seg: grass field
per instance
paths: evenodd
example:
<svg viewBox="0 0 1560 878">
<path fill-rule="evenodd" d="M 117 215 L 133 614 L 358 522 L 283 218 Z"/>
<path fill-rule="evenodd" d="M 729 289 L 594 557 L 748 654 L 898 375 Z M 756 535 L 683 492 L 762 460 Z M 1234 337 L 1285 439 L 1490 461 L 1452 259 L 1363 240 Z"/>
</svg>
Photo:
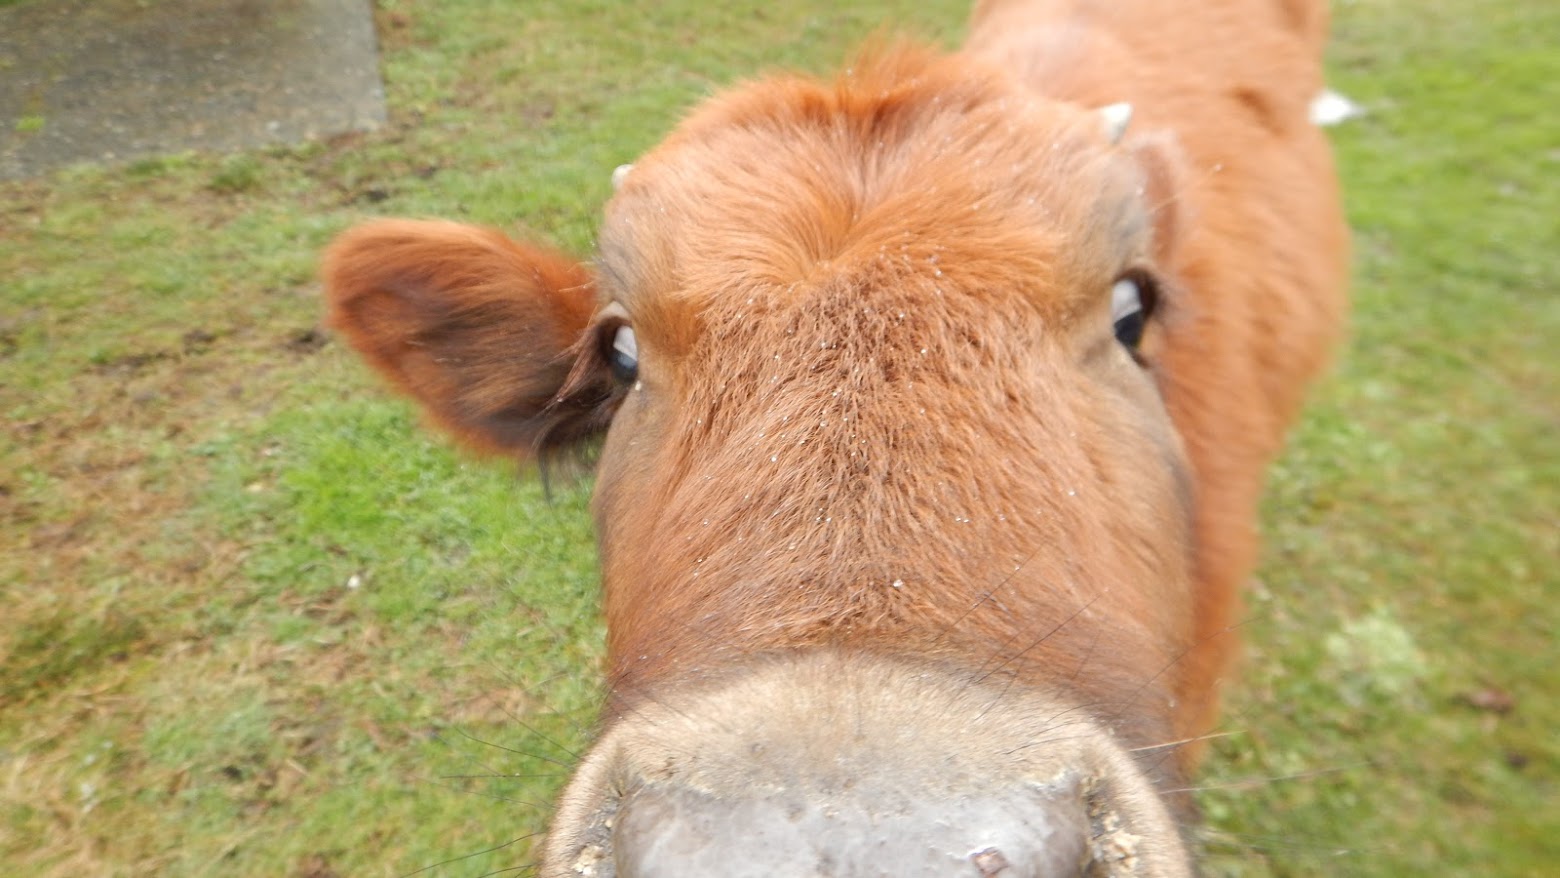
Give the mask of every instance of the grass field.
<svg viewBox="0 0 1560 878">
<path fill-rule="evenodd" d="M 320 329 L 316 256 L 335 231 L 375 214 L 446 216 L 522 229 L 586 254 L 611 169 L 653 144 L 687 105 L 722 84 L 776 64 L 824 72 L 884 21 L 950 43 L 965 12 L 960 2 L 655 3 L 648 11 L 608 0 L 381 0 L 377 7 L 393 123 L 381 132 L 295 148 L 149 159 L 0 187 L 0 874 L 38 876 L 467 876 L 524 873 L 553 795 L 593 724 L 601 636 L 584 486 L 545 499 L 533 478 L 455 456 Z M 1511 0 L 1357 0 L 1336 8 L 1332 82 L 1371 111 L 1336 134 L 1357 246 L 1354 337 L 1274 475 L 1266 513 L 1268 556 L 1251 601 L 1249 660 L 1202 783 L 1209 876 L 1547 875 L 1560 861 L 1557 563 L 1560 277 L 1560 5 Z"/>
</svg>

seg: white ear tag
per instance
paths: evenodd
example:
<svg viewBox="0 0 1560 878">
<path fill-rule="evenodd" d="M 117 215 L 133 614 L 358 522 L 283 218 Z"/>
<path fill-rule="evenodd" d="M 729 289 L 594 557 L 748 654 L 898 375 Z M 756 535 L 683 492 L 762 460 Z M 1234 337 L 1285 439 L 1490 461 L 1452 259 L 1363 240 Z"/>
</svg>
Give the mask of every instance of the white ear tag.
<svg viewBox="0 0 1560 878">
<path fill-rule="evenodd" d="M 1314 98 L 1309 105 L 1310 121 L 1319 126 L 1330 126 L 1337 125 L 1365 114 L 1365 108 L 1341 94 L 1330 89 L 1325 89 Z"/>
</svg>

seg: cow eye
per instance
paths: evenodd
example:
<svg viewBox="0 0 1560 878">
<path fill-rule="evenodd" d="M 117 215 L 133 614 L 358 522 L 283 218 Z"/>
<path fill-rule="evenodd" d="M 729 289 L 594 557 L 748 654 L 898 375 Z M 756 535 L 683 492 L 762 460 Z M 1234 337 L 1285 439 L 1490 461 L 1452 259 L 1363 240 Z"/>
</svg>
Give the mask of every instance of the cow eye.
<svg viewBox="0 0 1560 878">
<path fill-rule="evenodd" d="M 617 326 L 611 337 L 611 344 L 606 354 L 609 365 L 614 376 L 619 382 L 626 384 L 632 383 L 637 379 L 638 365 L 637 344 L 633 328 L 625 323 Z"/>
<path fill-rule="evenodd" d="M 1112 315 L 1115 336 L 1121 344 L 1131 351 L 1136 351 L 1141 342 L 1155 299 L 1152 283 L 1146 278 L 1139 275 L 1128 275 L 1117 280 L 1112 289 Z"/>
</svg>

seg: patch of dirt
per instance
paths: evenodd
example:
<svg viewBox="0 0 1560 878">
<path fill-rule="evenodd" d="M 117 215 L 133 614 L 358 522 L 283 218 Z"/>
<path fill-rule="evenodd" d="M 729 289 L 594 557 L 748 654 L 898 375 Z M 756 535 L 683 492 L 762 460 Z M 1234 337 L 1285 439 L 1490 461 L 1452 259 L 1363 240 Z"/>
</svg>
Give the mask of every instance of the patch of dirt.
<svg viewBox="0 0 1560 878">
<path fill-rule="evenodd" d="M 35 551 L 44 552 L 59 549 L 78 541 L 88 529 L 93 517 L 89 511 L 68 519 L 49 522 L 36 527 L 29 532 L 28 548 Z"/>
<path fill-rule="evenodd" d="M 276 605 L 288 609 L 291 613 L 327 624 L 334 628 L 355 627 L 358 620 L 358 613 L 351 605 L 352 592 L 345 586 L 306 596 L 290 591 L 285 592 L 274 600 Z"/>
<path fill-rule="evenodd" d="M 376 30 L 382 53 L 394 50 L 403 49 L 418 45 L 420 41 L 415 37 L 414 20 L 409 12 L 381 8 L 376 5 L 374 12 Z"/>
<path fill-rule="evenodd" d="M 57 610 L 55 615 L 14 620 L 17 627 L 9 632 L 7 647 L 0 662 L 0 705 L 20 706 L 69 686 L 74 680 L 97 673 L 106 665 L 122 663 L 133 653 L 144 652 L 151 634 L 145 620 L 113 608 L 96 615 L 78 606 L 66 610 Z"/>
<path fill-rule="evenodd" d="M 306 355 L 316 353 L 330 343 L 330 336 L 322 329 L 318 327 L 311 327 L 306 329 L 296 330 L 290 333 L 284 342 L 283 347 L 295 354 Z"/>
<path fill-rule="evenodd" d="M 551 120 L 556 112 L 556 105 L 551 100 L 537 100 L 524 104 L 520 109 L 521 119 L 529 125 L 537 125 Z"/>
<path fill-rule="evenodd" d="M 72 606 L 89 615 L 112 609 L 146 619 L 149 634 L 133 647 L 137 654 L 149 654 L 183 642 L 189 632 L 177 627 L 196 618 L 171 610 L 204 602 L 231 580 L 242 563 L 246 547 L 222 536 L 219 522 L 198 520 L 189 513 L 208 484 L 211 457 L 198 451 L 199 443 L 227 434 L 257 413 L 276 392 L 274 384 L 256 380 L 257 361 L 252 349 L 228 356 L 236 346 L 254 348 L 257 341 L 231 329 L 189 328 L 166 348 L 135 353 L 110 363 L 84 367 L 44 398 L 28 398 L 28 418 L 2 422 L 10 445 L 5 462 L 7 495 L 0 499 L 0 520 L 6 528 L 4 549 L 0 549 L 0 580 L 24 584 L 0 598 L 0 655 L 24 628 Z M 0 387 L 0 409 L 6 408 L 12 393 Z M 283 367 L 286 361 L 272 353 L 270 359 Z"/>
<path fill-rule="evenodd" d="M 194 354 L 205 353 L 221 336 L 215 333 L 199 328 L 187 331 L 182 335 L 181 340 L 184 354 Z"/>
<path fill-rule="evenodd" d="M 117 375 L 132 374 L 140 371 L 153 364 L 165 361 L 172 358 L 173 354 L 167 351 L 150 351 L 126 354 L 118 356 L 96 366 L 93 370 L 102 375 Z"/>
<path fill-rule="evenodd" d="M 294 878 L 340 878 L 340 874 L 330 866 L 329 858 L 324 853 L 312 853 L 303 857 L 296 868 L 294 874 Z"/>
<path fill-rule="evenodd" d="M 1464 704 L 1477 710 L 1499 715 L 1503 715 L 1512 712 L 1517 706 L 1516 699 L 1507 690 L 1494 686 L 1486 686 L 1481 688 L 1462 693 L 1459 698 Z"/>
<path fill-rule="evenodd" d="M 92 370 L 96 375 L 117 376 L 131 375 L 142 372 L 153 365 L 188 357 L 195 357 L 211 353 L 216 343 L 232 333 L 228 331 L 212 331 L 200 327 L 183 332 L 177 349 L 160 349 L 124 354 L 95 365 Z"/>
<path fill-rule="evenodd" d="M 516 686 L 490 689 L 467 697 L 460 697 L 453 694 L 442 702 L 440 714 L 442 718 L 458 726 L 473 725 L 487 725 L 510 726 L 541 709 L 541 703 L 526 689 Z"/>
<path fill-rule="evenodd" d="M 298 163 L 297 169 L 313 182 L 311 202 L 326 206 L 349 206 L 380 203 L 397 194 L 396 181 L 411 179 L 427 180 L 444 170 L 445 165 L 421 155 L 415 162 L 412 158 L 392 158 L 402 151 L 388 148 L 404 146 L 421 127 L 423 121 L 420 113 L 402 111 L 391 117 L 387 124 L 371 134 L 348 132 L 324 139 Z M 362 168 L 358 155 L 366 144 L 386 148 L 387 157 L 368 170 Z"/>
</svg>

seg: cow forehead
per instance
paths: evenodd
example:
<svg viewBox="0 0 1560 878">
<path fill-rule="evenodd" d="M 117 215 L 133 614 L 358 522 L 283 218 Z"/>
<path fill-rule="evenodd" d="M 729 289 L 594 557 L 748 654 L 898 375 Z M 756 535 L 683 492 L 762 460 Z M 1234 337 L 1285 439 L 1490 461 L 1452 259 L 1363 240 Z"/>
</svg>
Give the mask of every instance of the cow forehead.
<svg viewBox="0 0 1560 878">
<path fill-rule="evenodd" d="M 657 150 L 638 163 L 609 208 L 599 247 L 604 294 L 624 303 L 632 312 L 675 311 L 664 323 L 688 322 L 701 312 L 823 284 L 913 271 L 933 279 L 984 284 L 990 294 L 1007 285 L 1052 319 L 1093 305 L 1096 291 L 1146 250 L 1148 225 L 1135 166 L 1105 146 L 1089 113 L 1029 97 L 996 78 L 972 94 L 968 78 L 942 88 L 930 75 L 915 94 L 858 95 L 865 83 L 822 84 L 781 81 L 747 86 L 696 115 Z"/>
</svg>

